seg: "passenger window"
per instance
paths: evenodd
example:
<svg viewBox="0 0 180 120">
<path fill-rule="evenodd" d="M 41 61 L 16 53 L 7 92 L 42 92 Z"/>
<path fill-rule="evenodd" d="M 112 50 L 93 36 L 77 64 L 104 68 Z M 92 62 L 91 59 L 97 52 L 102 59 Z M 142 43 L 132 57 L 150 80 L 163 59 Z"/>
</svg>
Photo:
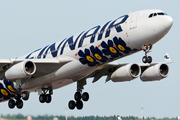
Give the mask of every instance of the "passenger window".
<svg viewBox="0 0 180 120">
<path fill-rule="evenodd" d="M 149 17 L 150 19 L 153 15 L 153 13 L 149 15 Z"/>
</svg>

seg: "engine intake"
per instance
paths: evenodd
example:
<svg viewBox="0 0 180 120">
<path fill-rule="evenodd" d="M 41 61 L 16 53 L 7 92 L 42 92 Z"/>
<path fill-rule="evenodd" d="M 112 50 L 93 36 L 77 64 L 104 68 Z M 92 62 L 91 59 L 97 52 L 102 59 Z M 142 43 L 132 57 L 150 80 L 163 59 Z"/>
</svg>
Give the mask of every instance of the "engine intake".
<svg viewBox="0 0 180 120">
<path fill-rule="evenodd" d="M 6 79 L 10 80 L 19 79 L 26 78 L 33 75 L 36 71 L 36 67 L 34 63 L 31 61 L 23 61 L 21 62 L 16 64 L 9 68 L 5 73 L 5 75 Z"/>
<path fill-rule="evenodd" d="M 167 77 L 169 74 L 169 68 L 167 64 L 163 63 L 158 63 L 160 64 L 157 64 L 148 68 L 142 73 L 140 77 L 142 81 L 145 81 L 143 82 L 148 81 L 153 81 L 160 80 Z"/>
<path fill-rule="evenodd" d="M 136 78 L 140 75 L 141 71 L 140 67 L 138 66 L 140 65 L 134 64 L 128 64 L 119 68 L 115 71 L 113 72 L 111 76 L 111 80 L 114 82 L 119 82 L 128 81 L 132 80 Z"/>
</svg>

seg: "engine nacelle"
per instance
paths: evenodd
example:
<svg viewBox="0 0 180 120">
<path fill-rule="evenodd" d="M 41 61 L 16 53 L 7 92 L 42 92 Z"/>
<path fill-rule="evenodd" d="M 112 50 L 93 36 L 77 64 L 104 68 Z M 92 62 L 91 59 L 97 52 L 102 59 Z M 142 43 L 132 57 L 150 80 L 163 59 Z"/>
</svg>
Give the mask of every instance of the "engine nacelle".
<svg viewBox="0 0 180 120">
<path fill-rule="evenodd" d="M 141 77 L 140 75 L 141 80 L 145 82 L 146 81 L 153 81 L 160 80 L 167 77 L 169 74 L 169 68 L 167 64 L 163 63 L 158 63 L 160 64 L 157 64 L 153 66 L 151 66 L 144 71 L 141 75 Z"/>
<path fill-rule="evenodd" d="M 139 65 L 135 64 L 128 64 L 119 68 L 115 71 L 112 73 L 111 77 L 110 77 L 113 82 L 119 82 L 128 81 L 132 80 L 136 78 L 140 75 L 141 71 L 141 67 L 140 69 Z"/>
<path fill-rule="evenodd" d="M 28 78 L 28 77 L 33 75 L 36 71 L 36 67 L 34 63 L 31 61 L 23 61 L 21 62 L 16 64 L 11 67 L 5 72 L 5 76 L 7 80 L 12 80 L 17 79 Z"/>
</svg>

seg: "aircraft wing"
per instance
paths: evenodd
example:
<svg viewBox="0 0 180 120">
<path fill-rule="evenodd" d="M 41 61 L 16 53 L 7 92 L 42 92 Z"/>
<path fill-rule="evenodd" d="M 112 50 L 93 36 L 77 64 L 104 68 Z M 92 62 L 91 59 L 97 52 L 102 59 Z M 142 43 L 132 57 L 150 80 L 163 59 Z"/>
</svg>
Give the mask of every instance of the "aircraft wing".
<svg viewBox="0 0 180 120">
<path fill-rule="evenodd" d="M 86 77 L 89 78 L 94 77 L 93 82 L 92 80 L 93 83 L 99 80 L 102 76 L 106 76 L 107 74 L 107 77 L 105 81 L 106 82 L 108 82 L 110 80 L 110 76 L 114 71 L 120 67 L 129 64 L 127 63 L 121 64 L 117 62 L 110 62 L 112 63 L 105 64 L 100 66 L 93 72 L 89 75 Z"/>
<path fill-rule="evenodd" d="M 103 76 L 107 76 L 105 82 L 109 81 L 111 79 L 111 75 L 117 70 L 117 74 L 118 73 L 120 77 L 120 75 L 121 73 L 126 76 L 125 79 L 128 75 L 128 74 L 130 75 L 133 70 L 131 68 L 133 65 L 138 66 L 139 66 L 140 70 L 139 71 L 141 77 L 140 77 L 142 81 L 153 81 L 158 79 L 159 80 L 164 78 L 168 76 L 169 72 L 169 67 L 165 64 L 171 63 L 173 63 L 172 62 L 168 54 L 166 53 L 164 57 L 164 61 L 162 62 L 153 63 L 139 64 L 123 63 L 113 62 L 106 64 L 103 65 L 98 67 L 97 69 L 87 76 L 87 78 L 94 77 L 93 81 L 92 81 L 93 83 L 97 81 Z M 146 73 L 153 77 L 151 78 L 148 76 L 148 79 L 144 79 L 145 77 L 143 76 L 146 76 L 147 77 Z M 127 81 L 127 80 L 119 80 L 121 81 L 117 81 L 115 82 Z M 128 80 L 131 80 L 133 79 L 133 76 L 131 76 L 132 77 Z M 155 74 L 159 74 L 159 77 L 158 75 L 156 76 Z M 120 79 L 124 78 L 122 77 L 118 78 Z M 121 68 L 121 70 L 119 70 L 117 69 Z M 148 74 L 151 73 L 153 74 Z M 127 76 L 126 75 L 124 74 L 127 74 Z M 123 67 L 125 68 L 122 68 Z"/>
<path fill-rule="evenodd" d="M 71 61 L 72 61 L 72 59 L 68 57 L 63 57 L 61 58 L 45 59 L 0 59 L 0 79 L 4 79 L 4 74 L 7 69 L 16 64 L 24 61 L 29 61 L 33 62 L 36 66 L 36 71 L 33 75 L 33 77 L 37 77 L 40 76 L 45 75 L 54 71 L 58 69 L 67 63 Z"/>
</svg>

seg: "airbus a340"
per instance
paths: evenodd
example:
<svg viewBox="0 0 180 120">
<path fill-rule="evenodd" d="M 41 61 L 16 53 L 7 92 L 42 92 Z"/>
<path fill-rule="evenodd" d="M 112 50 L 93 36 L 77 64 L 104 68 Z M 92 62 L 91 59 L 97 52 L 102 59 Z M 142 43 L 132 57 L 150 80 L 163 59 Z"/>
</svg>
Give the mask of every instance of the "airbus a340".
<svg viewBox="0 0 180 120">
<path fill-rule="evenodd" d="M 0 102 L 7 101 L 10 109 L 14 108 L 15 106 L 20 109 L 23 107 L 23 100 L 28 100 L 30 92 L 38 92 L 39 96 L 39 101 L 42 103 L 50 103 L 54 88 L 57 89 L 72 83 L 77 82 L 77 90 L 74 96 L 74 100 L 69 101 L 68 107 L 73 110 L 74 108 L 81 109 L 83 108 L 83 101 L 88 101 L 90 95 L 86 92 L 82 93 L 83 87 L 86 83 L 86 79 L 93 77 L 93 83 L 99 80 L 103 76 L 107 76 L 106 81 L 112 80 L 114 82 L 130 81 L 138 77 L 143 81 L 153 81 L 160 80 L 167 77 L 169 74 L 169 68 L 167 64 L 170 60 L 169 56 L 166 53 L 164 62 L 156 63 L 152 63 L 152 57 L 146 54 L 151 50 L 152 46 L 167 34 L 173 23 L 173 19 L 161 10 L 144 10 L 135 12 L 121 16 L 116 19 L 106 22 L 105 24 L 96 26 L 86 31 L 84 31 L 77 35 L 72 36 L 59 42 L 56 42 L 52 44 L 36 50 L 25 55 L 14 59 L 0 59 Z M 116 63 L 112 61 L 122 58 L 137 52 L 140 51 L 144 51 L 146 56 L 142 56 L 143 64 L 129 63 Z"/>
</svg>

